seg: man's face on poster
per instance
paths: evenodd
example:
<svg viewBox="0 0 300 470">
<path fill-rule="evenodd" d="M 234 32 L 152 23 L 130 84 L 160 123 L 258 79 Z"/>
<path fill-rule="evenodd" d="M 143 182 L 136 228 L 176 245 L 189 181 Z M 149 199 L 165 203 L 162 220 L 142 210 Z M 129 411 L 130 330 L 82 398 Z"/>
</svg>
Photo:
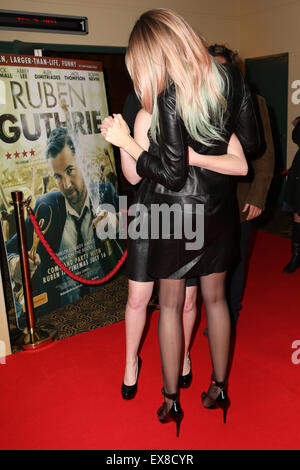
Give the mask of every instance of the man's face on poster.
<svg viewBox="0 0 300 470">
<path fill-rule="evenodd" d="M 72 207 L 76 208 L 83 205 L 87 193 L 85 184 L 83 179 L 82 174 L 77 165 L 76 159 L 69 146 L 65 146 L 61 152 L 54 158 L 50 157 L 48 161 L 53 173 L 58 188 L 68 201 Z"/>
</svg>

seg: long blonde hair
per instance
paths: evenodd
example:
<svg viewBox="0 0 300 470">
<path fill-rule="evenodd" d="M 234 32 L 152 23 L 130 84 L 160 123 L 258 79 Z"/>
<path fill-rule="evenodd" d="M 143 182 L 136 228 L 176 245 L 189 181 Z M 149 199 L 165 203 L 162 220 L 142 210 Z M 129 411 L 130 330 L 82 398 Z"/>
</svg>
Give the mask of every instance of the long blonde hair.
<svg viewBox="0 0 300 470">
<path fill-rule="evenodd" d="M 133 82 L 135 90 L 145 110 L 152 114 L 152 122 L 151 129 L 154 141 L 159 130 L 157 104 L 157 96 L 174 82 L 176 92 L 176 108 L 186 127 L 189 134 L 196 140 L 210 146 L 214 140 L 222 140 L 223 118 L 227 103 L 224 94 L 226 86 L 226 75 L 221 73 L 221 68 L 208 53 L 205 43 L 182 17 L 171 10 L 160 8 L 144 12 L 136 23 L 131 33 L 125 59 L 128 70 Z"/>
</svg>

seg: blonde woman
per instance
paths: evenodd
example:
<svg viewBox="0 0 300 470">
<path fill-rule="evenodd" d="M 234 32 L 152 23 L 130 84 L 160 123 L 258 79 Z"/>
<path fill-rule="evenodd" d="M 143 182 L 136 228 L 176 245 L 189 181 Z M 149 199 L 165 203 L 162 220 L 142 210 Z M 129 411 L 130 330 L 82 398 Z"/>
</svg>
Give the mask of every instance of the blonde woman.
<svg viewBox="0 0 300 470">
<path fill-rule="evenodd" d="M 178 389 L 182 342 L 181 316 L 184 300 L 186 279 L 199 275 L 203 300 L 206 308 L 213 373 L 210 388 L 202 396 L 203 407 L 210 408 L 218 406 L 223 409 L 225 419 L 229 401 L 225 385 L 230 339 L 230 318 L 224 294 L 225 277 L 233 255 L 237 211 L 234 187 L 231 174 L 247 174 L 247 164 L 240 141 L 251 148 L 258 144 L 257 127 L 250 98 L 240 73 L 234 69 L 228 69 L 216 64 L 208 54 L 204 43 L 182 17 L 170 10 L 156 9 L 144 13 L 135 24 L 130 36 L 126 57 L 126 65 L 143 108 L 137 117 L 136 128 L 141 125 L 143 138 L 133 139 L 126 124 L 121 115 L 107 118 L 102 125 L 101 133 L 107 141 L 121 148 L 127 174 L 137 179 L 143 178 L 136 201 L 147 205 L 150 212 L 154 204 L 166 204 L 169 208 L 175 203 L 181 206 L 183 217 L 187 207 L 192 208 L 192 220 L 195 225 L 198 208 L 204 205 L 204 244 L 197 249 L 187 249 L 187 239 L 174 236 L 175 227 L 171 225 L 169 237 L 151 237 L 151 229 L 148 241 L 128 240 L 128 263 L 129 279 L 139 272 L 159 281 L 159 341 L 162 371 L 164 402 L 157 412 L 160 422 L 176 421 L 178 435 L 183 412 L 179 402 Z M 146 298 L 147 291 L 140 294 Z M 134 258 L 133 251 L 140 256 Z M 147 135 L 144 130 L 150 126 Z"/>
</svg>

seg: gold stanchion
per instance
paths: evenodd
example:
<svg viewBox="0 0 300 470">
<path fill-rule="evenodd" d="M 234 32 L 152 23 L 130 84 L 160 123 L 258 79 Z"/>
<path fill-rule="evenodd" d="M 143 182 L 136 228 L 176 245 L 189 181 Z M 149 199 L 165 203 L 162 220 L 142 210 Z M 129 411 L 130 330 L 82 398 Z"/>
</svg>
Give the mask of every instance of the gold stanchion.
<svg viewBox="0 0 300 470">
<path fill-rule="evenodd" d="M 56 334 L 56 330 L 52 326 L 46 325 L 36 325 L 34 318 L 34 311 L 30 281 L 30 275 L 26 237 L 24 218 L 24 207 L 23 194 L 21 191 L 11 192 L 12 200 L 14 207 L 19 250 L 21 271 L 23 284 L 25 306 L 28 324 L 28 327 L 24 333 L 24 344 L 22 344 L 23 349 L 28 350 L 34 350 L 45 346 L 52 342 Z"/>
</svg>

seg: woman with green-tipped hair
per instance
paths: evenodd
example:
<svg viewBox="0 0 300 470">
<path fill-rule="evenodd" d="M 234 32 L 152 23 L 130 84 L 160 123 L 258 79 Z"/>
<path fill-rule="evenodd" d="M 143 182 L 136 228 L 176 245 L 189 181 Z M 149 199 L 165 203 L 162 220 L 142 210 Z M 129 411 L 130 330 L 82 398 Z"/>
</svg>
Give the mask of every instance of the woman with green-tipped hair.
<svg viewBox="0 0 300 470">
<path fill-rule="evenodd" d="M 170 209 L 175 203 L 181 208 L 183 223 L 186 215 L 191 215 L 193 229 L 197 228 L 199 207 L 204 207 L 204 244 L 195 250 L 187 244 L 190 234 L 184 234 L 180 239 L 175 236 L 176 227 L 171 225 L 167 238 L 160 227 L 159 236 L 151 237 L 153 221 L 149 215 L 149 239 L 128 239 L 128 258 L 129 296 L 135 291 L 136 298 L 149 297 L 149 283 L 159 279 L 159 341 L 162 371 L 164 402 L 157 412 L 160 422 L 176 421 L 178 435 L 183 412 L 179 403 L 178 390 L 182 344 L 181 314 L 184 301 L 186 279 L 199 276 L 207 317 L 209 340 L 213 371 L 211 384 L 207 393 L 202 394 L 202 405 L 207 408 L 221 407 L 224 413 L 224 422 L 229 402 L 225 385 L 230 341 L 230 319 L 224 292 L 226 273 L 234 255 L 237 212 L 233 175 L 244 175 L 248 172 L 245 154 L 252 152 L 259 144 L 259 134 L 249 92 L 239 71 L 233 67 L 221 66 L 208 54 L 205 43 L 181 16 L 167 9 L 155 9 L 141 15 L 130 35 L 126 58 L 126 64 L 142 107 L 136 118 L 134 139 L 121 115 L 106 118 L 102 123 L 101 132 L 105 140 L 121 148 L 123 174 L 134 184 L 143 180 L 137 192 L 137 201 L 147 205 L 150 215 L 153 205 L 167 205 Z M 136 359 L 136 380 L 139 371 Z M 131 324 L 131 335 L 135 327 Z M 137 334 L 140 341 L 141 331 Z"/>
</svg>

